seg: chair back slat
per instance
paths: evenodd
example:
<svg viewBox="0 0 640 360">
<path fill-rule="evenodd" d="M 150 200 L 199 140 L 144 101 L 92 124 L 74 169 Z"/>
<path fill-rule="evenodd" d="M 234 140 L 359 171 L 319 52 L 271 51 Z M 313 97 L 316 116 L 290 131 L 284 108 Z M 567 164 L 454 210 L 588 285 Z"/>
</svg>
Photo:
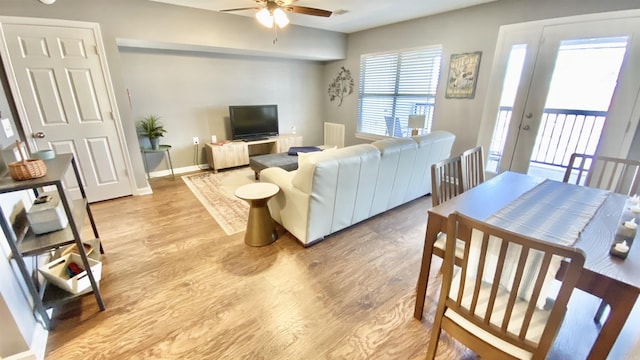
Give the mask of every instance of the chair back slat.
<svg viewBox="0 0 640 360">
<path fill-rule="evenodd" d="M 499 290 L 501 286 L 501 281 L 504 268 L 507 251 L 508 243 L 503 241 L 502 240 L 500 247 L 499 255 L 496 263 L 494 269 L 494 273 L 493 280 L 491 284 L 491 288 L 490 295 L 486 311 L 485 312 L 485 324 L 489 325 L 493 312 L 493 310 Z"/>
<path fill-rule="evenodd" d="M 431 169 L 432 177 L 432 203 L 434 207 L 462 193 L 463 193 L 461 156 L 456 156 L 441 161 L 432 165 Z"/>
<path fill-rule="evenodd" d="M 572 154 L 563 179 L 564 182 L 607 190 L 627 195 L 632 195 L 638 192 L 638 188 L 640 184 L 640 161 L 610 157 L 598 156 L 574 153 Z"/>
<path fill-rule="evenodd" d="M 518 264 L 511 288 L 512 289 L 519 289 L 524 272 L 526 261 L 530 253 L 530 247 L 523 246 L 520 253 L 520 257 L 518 261 Z M 516 301 L 518 293 L 517 291 L 512 291 L 510 294 L 506 309 L 505 317 L 504 317 L 502 325 L 501 330 L 506 332 L 509 323 L 511 319 L 511 315 L 513 311 Z"/>
<path fill-rule="evenodd" d="M 484 234 L 485 238 L 484 237 L 481 245 L 479 261 L 477 269 L 476 284 L 475 282 L 474 292 L 470 309 L 471 313 L 475 313 L 480 293 L 485 265 L 487 251 L 488 251 L 489 234 Z M 468 245 L 465 249 L 470 249 Z M 462 276 L 466 276 L 466 273 L 461 275 Z M 470 238 L 469 236 L 464 238 Z M 468 257 L 468 251 L 466 255 Z"/>
<path fill-rule="evenodd" d="M 484 154 L 482 145 L 474 148 L 466 150 L 461 154 L 461 158 L 463 171 L 463 191 L 466 191 L 485 181 L 484 160 Z"/>
<path fill-rule="evenodd" d="M 510 358 L 518 356 L 497 345 L 499 339 L 531 354 L 533 359 L 544 359 L 561 324 L 569 298 L 582 270 L 585 258 L 582 250 L 530 238 L 468 217 L 454 211 L 448 218 L 447 237 L 460 239 L 466 243 L 464 256 L 458 263 L 462 271 L 455 271 L 455 242 L 448 242 L 442 267 L 443 281 L 427 358 L 432 359 L 435 355 L 440 333 L 442 329 L 474 351 L 481 357 L 492 358 Z M 546 300 L 548 283 L 554 282 L 555 272 L 561 261 L 567 262 L 566 271 L 550 310 L 543 309 L 539 300 Z M 483 334 L 476 333 L 478 328 L 482 330 Z"/>
<path fill-rule="evenodd" d="M 526 333 L 529 328 L 537 302 L 540 297 L 543 286 L 551 261 L 553 254 L 549 253 L 545 253 L 543 260 L 536 277 L 535 283 L 525 315 L 523 322 L 523 326 L 519 335 L 520 339 L 524 340 Z"/>
</svg>

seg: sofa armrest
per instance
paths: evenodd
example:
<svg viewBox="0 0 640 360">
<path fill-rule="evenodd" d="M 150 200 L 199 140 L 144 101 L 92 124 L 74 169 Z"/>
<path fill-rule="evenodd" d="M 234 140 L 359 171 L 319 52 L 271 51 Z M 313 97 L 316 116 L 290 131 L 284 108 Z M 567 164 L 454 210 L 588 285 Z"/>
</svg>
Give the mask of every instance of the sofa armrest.
<svg viewBox="0 0 640 360">
<path fill-rule="evenodd" d="M 261 182 L 267 182 L 275 184 L 282 188 L 290 187 L 292 179 L 296 171 L 287 171 L 281 168 L 277 167 L 272 167 L 263 170 L 260 172 L 260 176 Z"/>
<path fill-rule="evenodd" d="M 269 210 L 273 219 L 282 225 L 293 235 L 302 242 L 305 243 L 307 237 L 306 232 L 308 225 L 308 220 L 310 195 L 293 186 L 292 181 L 296 171 L 289 172 L 282 169 L 273 167 L 262 170 L 260 174 L 261 182 L 267 182 L 275 184 L 280 187 L 280 191 L 268 203 Z"/>
</svg>

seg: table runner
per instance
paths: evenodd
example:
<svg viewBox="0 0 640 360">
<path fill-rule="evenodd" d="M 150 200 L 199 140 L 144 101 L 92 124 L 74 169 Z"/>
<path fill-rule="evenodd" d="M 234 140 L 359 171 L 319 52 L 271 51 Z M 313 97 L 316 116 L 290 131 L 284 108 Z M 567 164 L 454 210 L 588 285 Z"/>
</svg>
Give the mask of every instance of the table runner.
<svg viewBox="0 0 640 360">
<path fill-rule="evenodd" d="M 569 246 L 574 244 L 583 230 L 610 192 L 604 190 L 586 187 L 550 180 L 546 180 L 508 204 L 496 213 L 488 218 L 486 222 L 517 233 L 558 244 Z"/>
<path fill-rule="evenodd" d="M 611 192 L 598 189 L 585 187 L 550 180 L 546 180 L 519 197 L 485 220 L 486 222 L 511 231 L 538 239 L 567 246 L 573 245 L 579 237 L 582 231 Z M 534 279 L 542 261 L 542 253 L 530 253 L 519 291 L 519 297 L 530 299 L 534 286 Z M 558 258 L 552 260 L 537 306 L 543 309 L 547 296 L 555 297 L 550 294 L 551 286 L 562 260 Z M 493 264 L 497 261 L 500 248 L 499 241 L 490 241 L 485 260 L 487 264 Z M 500 280 L 501 285 L 510 290 L 516 268 L 506 268 Z M 480 250 L 478 246 L 474 246 L 474 238 L 481 237 L 480 233 L 473 233 L 470 248 L 470 259 L 479 260 Z M 512 259 L 515 264 L 520 250 L 509 247 L 505 261 Z M 483 281 L 492 282 L 494 274 L 486 271 L 483 276 Z"/>
</svg>

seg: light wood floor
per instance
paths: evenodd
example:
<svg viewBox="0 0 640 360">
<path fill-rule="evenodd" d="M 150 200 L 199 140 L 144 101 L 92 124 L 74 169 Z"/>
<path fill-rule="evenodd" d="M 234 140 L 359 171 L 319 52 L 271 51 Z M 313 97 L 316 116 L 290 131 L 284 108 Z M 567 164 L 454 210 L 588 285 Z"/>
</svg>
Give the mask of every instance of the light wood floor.
<svg viewBox="0 0 640 360">
<path fill-rule="evenodd" d="M 92 295 L 56 311 L 53 331 L 49 335 L 46 359 L 419 359 L 425 356 L 439 283 L 439 259 L 434 259 L 424 320 L 418 321 L 412 317 L 427 214 L 431 201 L 429 197 L 422 198 L 333 235 L 306 250 L 287 232 L 271 245 L 257 249 L 243 244 L 243 233 L 227 236 L 177 176 L 176 180 L 152 179 L 153 195 L 123 198 L 91 205 L 105 249 L 101 287 L 107 310 L 100 313 Z M 549 359 L 581 359 L 585 357 L 598 330 L 590 318 L 599 302 L 595 299 L 576 290 L 572 299 L 571 307 Z M 439 353 L 443 359 L 474 359 L 475 355 L 443 335 Z M 636 317 L 629 322 L 611 358 L 622 359 L 638 333 Z"/>
</svg>

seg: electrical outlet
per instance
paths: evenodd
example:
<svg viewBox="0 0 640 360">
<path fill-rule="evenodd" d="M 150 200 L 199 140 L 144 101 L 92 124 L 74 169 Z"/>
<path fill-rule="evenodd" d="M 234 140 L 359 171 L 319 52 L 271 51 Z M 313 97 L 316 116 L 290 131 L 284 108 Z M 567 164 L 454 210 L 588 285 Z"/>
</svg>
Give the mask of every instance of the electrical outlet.
<svg viewBox="0 0 640 360">
<path fill-rule="evenodd" d="M 193 137 L 193 143 L 194 145 L 198 145 L 199 143 L 199 138 L 197 137 Z"/>
</svg>

